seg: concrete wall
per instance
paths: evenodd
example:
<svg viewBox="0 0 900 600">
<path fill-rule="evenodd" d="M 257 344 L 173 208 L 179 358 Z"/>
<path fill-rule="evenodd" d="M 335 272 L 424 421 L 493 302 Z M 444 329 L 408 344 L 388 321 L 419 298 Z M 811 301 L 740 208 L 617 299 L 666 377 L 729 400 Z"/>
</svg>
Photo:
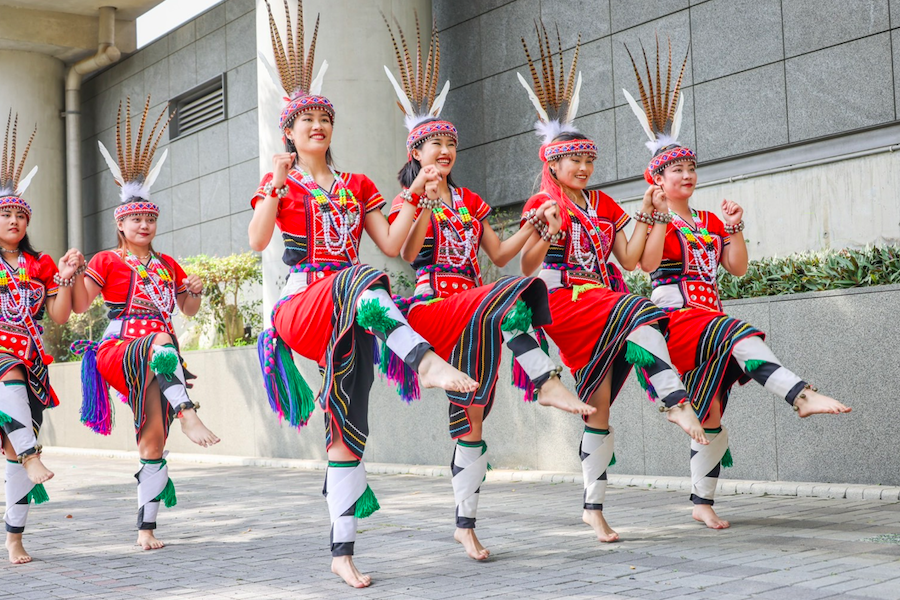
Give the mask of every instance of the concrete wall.
<svg viewBox="0 0 900 600">
<path fill-rule="evenodd" d="M 900 351 L 894 341 L 893 308 L 900 300 L 900 285 L 847 291 L 827 292 L 728 302 L 725 310 L 767 331 L 769 344 L 784 363 L 824 391 L 853 406 L 853 413 L 843 416 L 820 416 L 801 421 L 783 400 L 773 397 L 753 382 L 734 391 L 726 414 L 735 466 L 724 473 L 728 478 L 900 485 L 900 456 L 895 450 L 895 435 L 900 425 L 891 376 L 900 360 Z M 192 446 L 177 430 L 171 434 L 169 450 L 263 457 L 323 459 L 323 421 L 318 410 L 309 426 L 299 433 L 278 422 L 264 397 L 254 348 L 188 352 L 189 366 L 200 378 L 192 395 L 202 403 L 201 416 L 224 441 L 208 451 Z M 505 356 L 494 411 L 485 424 L 485 439 L 490 447 L 492 464 L 499 468 L 580 471 L 577 449 L 581 428 L 579 419 L 551 409 L 523 403 L 521 394 L 509 385 L 509 359 Z M 371 435 L 366 456 L 370 462 L 447 465 L 451 455 L 445 395 L 428 390 L 414 406 L 406 406 L 388 386 L 378 380 L 372 393 L 370 413 Z M 612 472 L 640 475 L 688 475 L 688 441 L 681 431 L 669 424 L 640 390 L 632 376 L 612 409 L 612 423 L 617 432 L 617 463 Z M 127 450 L 134 448 L 130 409 L 117 405 L 117 427 L 110 439 L 94 435 L 79 423 L 79 364 L 51 365 L 51 377 L 63 403 L 48 414 L 41 440 L 46 445 Z M 319 379 L 314 366 L 302 361 L 301 367 L 308 382 L 316 385 Z M 572 378 L 566 374 L 565 381 L 571 388 Z"/>
<path fill-rule="evenodd" d="M 226 0 L 86 82 L 83 95 L 83 189 L 86 254 L 116 245 L 113 211 L 119 201 L 118 190 L 97 148 L 98 138 L 112 151 L 115 143 L 115 119 L 119 101 L 129 96 L 138 113 L 147 94 L 151 94 L 154 119 L 170 99 L 223 72 L 226 76 L 226 121 L 171 141 L 167 132 L 156 156 L 167 146 L 170 154 L 151 195 L 161 210 L 155 247 L 177 257 L 205 254 L 222 256 L 247 250 L 246 230 L 251 214 L 248 200 L 258 185 L 257 168 L 259 152 L 257 126 L 255 1 L 251 0 Z"/>
<path fill-rule="evenodd" d="M 0 78 L 5 84 L 0 86 L 0 117 L 2 121 L 0 133 L 4 132 L 9 109 L 19 117 L 17 162 L 36 124 L 38 131 L 26 161 L 23 177 L 37 164 L 39 171 L 23 196 L 33 209 L 33 218 L 28 227 L 29 238 L 37 248 L 57 258 L 65 252 L 65 233 L 66 229 L 64 127 L 60 114 L 64 107 L 64 87 L 65 64 L 58 59 L 44 54 L 0 49 Z"/>
<path fill-rule="evenodd" d="M 897 123 L 896 100 L 900 86 L 900 0 L 821 1 L 793 0 L 592 0 L 583 3 L 534 0 L 433 0 L 433 9 L 440 28 L 444 75 L 452 85 L 445 113 L 460 129 L 460 149 L 455 178 L 478 191 L 494 206 L 519 203 L 531 194 L 540 166 L 538 155 L 539 141 L 532 131 L 535 114 L 515 76 L 517 71 L 528 77 L 520 37 L 535 47 L 534 18 L 541 18 L 550 31 L 559 24 L 565 56 L 569 61 L 579 31 L 583 36 L 579 64 L 585 78 L 577 126 L 601 148 L 592 183 L 608 190 L 617 199 L 644 192 L 637 183 L 649 159 L 644 136 L 621 91 L 623 87 L 636 94 L 636 82 L 624 45 L 635 51 L 644 43 L 652 61 L 654 33 L 659 33 L 662 45 L 671 36 L 674 56 L 681 57 L 690 45 L 684 84 L 685 105 L 681 141 L 696 150 L 700 159 L 700 181 L 708 180 L 706 165 L 722 165 L 716 178 L 753 172 L 751 156 L 772 154 L 775 149 L 791 148 L 773 167 L 808 161 L 819 142 L 837 144 L 849 132 Z M 766 217 L 748 222 L 750 238 L 763 239 L 752 227 L 780 229 L 774 225 L 795 215 L 779 213 L 784 206 L 811 214 L 822 209 L 820 172 L 807 172 L 792 178 L 769 178 L 750 187 L 766 195 L 742 196 L 753 217 Z M 896 203 L 890 191 L 873 195 L 880 182 L 866 177 L 870 172 L 865 163 L 853 162 L 846 169 L 861 169 L 838 187 L 846 204 L 863 202 L 863 214 L 875 213 L 879 202 Z M 833 246 L 843 222 L 834 221 L 814 235 L 801 231 L 796 244 L 766 238 L 763 250 L 766 255 Z M 860 224 L 848 241 L 858 246 L 885 238 L 881 224 Z M 714 195 L 720 203 L 722 190 L 697 191 L 698 205 Z M 897 144 L 900 136 L 892 135 L 889 144 Z"/>
</svg>

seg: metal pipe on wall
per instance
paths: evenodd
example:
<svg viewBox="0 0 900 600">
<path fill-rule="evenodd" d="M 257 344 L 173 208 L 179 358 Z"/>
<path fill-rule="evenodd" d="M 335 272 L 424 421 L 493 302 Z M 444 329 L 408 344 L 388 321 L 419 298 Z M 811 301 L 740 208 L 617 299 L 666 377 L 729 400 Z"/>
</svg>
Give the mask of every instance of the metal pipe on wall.
<svg viewBox="0 0 900 600">
<path fill-rule="evenodd" d="M 65 96 L 66 141 L 67 223 L 67 247 L 84 248 L 83 230 L 81 152 L 80 144 L 81 140 L 81 102 L 80 97 L 81 87 L 84 76 L 119 61 L 122 52 L 115 46 L 115 28 L 116 8 L 107 6 L 99 8 L 99 28 L 97 53 L 72 65 L 67 72 Z"/>
</svg>

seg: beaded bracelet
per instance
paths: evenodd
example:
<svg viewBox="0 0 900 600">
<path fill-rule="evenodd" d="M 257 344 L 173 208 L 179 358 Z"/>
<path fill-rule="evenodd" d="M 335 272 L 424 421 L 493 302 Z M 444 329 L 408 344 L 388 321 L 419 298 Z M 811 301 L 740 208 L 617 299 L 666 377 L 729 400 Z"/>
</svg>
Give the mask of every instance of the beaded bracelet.
<svg viewBox="0 0 900 600">
<path fill-rule="evenodd" d="M 418 203 L 418 207 L 424 210 L 434 210 L 442 205 L 442 200 L 439 198 L 432 199 L 427 197 L 422 197 Z"/>
<path fill-rule="evenodd" d="M 283 199 L 288 193 L 289 189 L 286 183 L 280 188 L 276 189 L 274 187 L 274 183 L 270 180 L 264 187 L 264 192 L 266 196 L 278 197 L 279 199 Z"/>
<path fill-rule="evenodd" d="M 668 213 L 665 213 L 654 210 L 652 216 L 653 220 L 656 222 L 666 224 L 671 223 L 673 219 L 672 215 Z"/>
<path fill-rule="evenodd" d="M 738 224 L 734 225 L 725 224 L 724 227 L 725 232 L 729 234 L 733 234 L 744 231 L 745 223 L 742 219 Z"/>
<path fill-rule="evenodd" d="M 202 297 L 203 293 L 201 289 L 201 292 L 195 293 L 189 290 L 187 290 L 187 294 L 192 298 L 198 298 Z"/>
<path fill-rule="evenodd" d="M 563 231 L 559 231 L 554 234 L 549 234 L 549 226 L 542 231 L 541 230 L 540 235 L 541 239 L 551 244 L 553 244 L 565 237 L 565 233 Z"/>
<path fill-rule="evenodd" d="M 72 287 L 74 284 L 74 276 L 67 278 L 62 278 L 60 274 L 56 273 L 53 278 L 54 283 L 60 287 Z"/>
<path fill-rule="evenodd" d="M 78 267 L 77 267 L 74 274 L 75 276 L 82 275 L 86 270 L 86 265 L 82 265 Z"/>
<path fill-rule="evenodd" d="M 420 204 L 423 197 L 419 195 L 412 192 L 410 188 L 404 188 L 399 195 L 402 200 L 411 204 L 415 207 L 420 207 Z"/>
<path fill-rule="evenodd" d="M 655 221 L 653 215 L 645 213 L 641 211 L 636 211 L 633 216 L 639 222 L 649 225 L 653 225 Z"/>
</svg>

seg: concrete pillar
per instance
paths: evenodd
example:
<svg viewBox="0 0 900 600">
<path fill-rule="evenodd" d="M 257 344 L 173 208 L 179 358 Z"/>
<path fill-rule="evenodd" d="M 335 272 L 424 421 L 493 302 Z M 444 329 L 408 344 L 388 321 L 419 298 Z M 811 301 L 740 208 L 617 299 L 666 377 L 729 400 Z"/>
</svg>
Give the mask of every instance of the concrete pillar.
<svg viewBox="0 0 900 600">
<path fill-rule="evenodd" d="M 308 45 L 317 13 L 322 13 L 316 53 L 316 73 L 322 60 L 328 60 L 329 67 L 324 79 L 323 92 L 335 105 L 336 113 L 332 150 L 339 170 L 368 174 L 389 203 L 400 189 L 395 176 L 406 160 L 405 141 L 408 133 L 403 124 L 403 115 L 397 107 L 395 93 L 384 73 L 384 64 L 396 71 L 393 50 L 379 10 L 391 20 L 396 17 L 409 40 L 415 33 L 414 11 L 417 11 L 423 30 L 430 32 L 431 0 L 306 0 L 304 4 Z M 263 64 L 258 61 L 258 75 L 260 155 L 260 176 L 272 170 L 272 155 L 283 150 L 277 119 L 284 104 L 282 90 L 276 88 Z M 281 261 L 283 246 L 277 233 L 263 255 L 264 287 L 264 313 L 267 320 L 288 269 Z M 396 271 L 409 268 L 398 259 L 388 260 L 365 235 L 360 261 L 371 265 Z M 271 48 L 266 7 L 263 0 L 257 0 L 257 46 L 271 61 Z M 280 3 L 272 3 L 276 19 L 283 28 L 284 20 Z M 289 0 L 292 14 L 296 14 L 297 0 Z"/>
<path fill-rule="evenodd" d="M 24 169 L 26 173 L 34 165 L 39 165 L 39 171 L 24 196 L 32 207 L 33 217 L 28 229 L 29 238 L 35 247 L 57 259 L 65 252 L 66 211 L 65 198 L 65 146 L 64 121 L 60 115 L 64 105 L 64 89 L 65 64 L 61 61 L 48 55 L 24 51 L 0 50 L 0 111 L 4 129 L 9 109 L 19 115 L 19 143 L 17 149 L 20 154 L 36 123 L 38 130 Z"/>
</svg>

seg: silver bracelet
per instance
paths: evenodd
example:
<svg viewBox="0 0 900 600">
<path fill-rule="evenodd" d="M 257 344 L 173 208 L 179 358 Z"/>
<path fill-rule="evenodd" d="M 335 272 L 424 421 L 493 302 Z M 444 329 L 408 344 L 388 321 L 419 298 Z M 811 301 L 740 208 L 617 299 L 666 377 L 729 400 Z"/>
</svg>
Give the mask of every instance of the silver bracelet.
<svg viewBox="0 0 900 600">
<path fill-rule="evenodd" d="M 60 274 L 56 273 L 53 278 L 55 284 L 60 287 L 72 287 L 74 284 L 74 275 L 69 278 L 62 278 Z"/>
<path fill-rule="evenodd" d="M 286 183 L 280 188 L 276 189 L 275 190 L 273 181 L 269 181 L 264 187 L 263 190 L 266 196 L 271 196 L 275 197 L 276 195 L 279 199 L 283 199 L 289 191 L 289 189 Z M 274 189 L 275 196 L 272 193 Z"/>
<path fill-rule="evenodd" d="M 654 210 L 652 216 L 653 220 L 656 222 L 666 224 L 671 223 L 674 217 L 669 213 L 665 213 Z"/>
<path fill-rule="evenodd" d="M 649 225 L 654 225 L 655 220 L 651 214 L 648 214 L 641 211 L 636 211 L 633 216 L 638 222 L 643 223 Z"/>
<path fill-rule="evenodd" d="M 422 196 L 419 201 L 418 206 L 420 209 L 427 210 L 434 210 L 442 205 L 442 200 L 439 198 L 431 199 L 426 196 Z"/>
<path fill-rule="evenodd" d="M 725 232 L 729 234 L 733 234 L 744 231 L 745 223 L 742 219 L 738 224 L 734 225 L 725 224 L 724 227 Z"/>
</svg>

